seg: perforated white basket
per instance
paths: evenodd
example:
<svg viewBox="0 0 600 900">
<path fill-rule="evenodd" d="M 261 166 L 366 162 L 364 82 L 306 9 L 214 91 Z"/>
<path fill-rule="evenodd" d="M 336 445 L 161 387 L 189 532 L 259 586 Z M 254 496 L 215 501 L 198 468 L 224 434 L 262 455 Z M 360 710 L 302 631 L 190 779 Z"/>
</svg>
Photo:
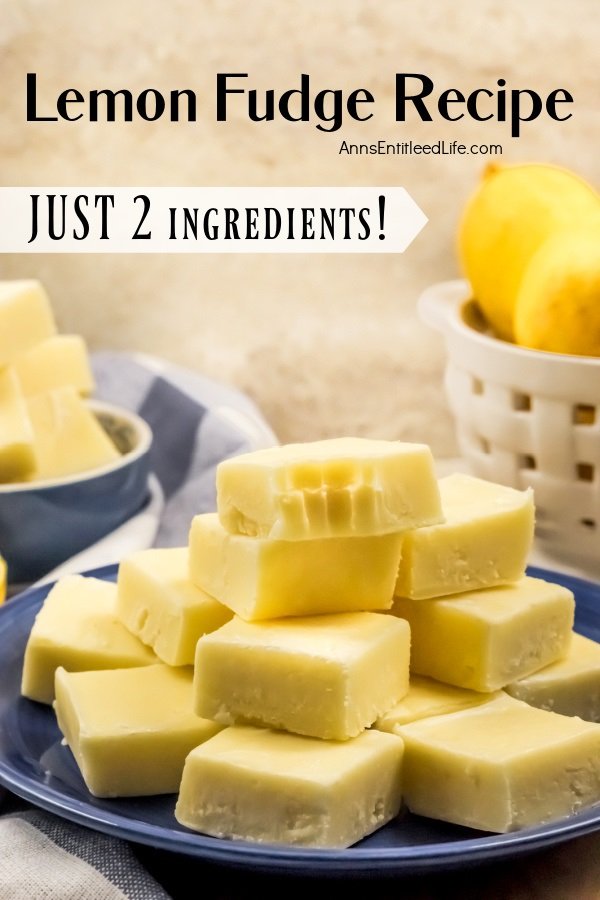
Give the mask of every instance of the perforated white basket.
<svg viewBox="0 0 600 900">
<path fill-rule="evenodd" d="M 486 327 L 465 281 L 451 281 L 432 286 L 419 298 L 419 311 L 424 321 L 444 334 L 449 354 L 444 385 L 455 417 L 460 448 L 474 475 L 519 488 L 533 486 L 536 506 L 536 538 L 545 552 L 580 565 L 589 573 L 600 577 L 600 359 L 524 349 L 486 333 Z"/>
</svg>

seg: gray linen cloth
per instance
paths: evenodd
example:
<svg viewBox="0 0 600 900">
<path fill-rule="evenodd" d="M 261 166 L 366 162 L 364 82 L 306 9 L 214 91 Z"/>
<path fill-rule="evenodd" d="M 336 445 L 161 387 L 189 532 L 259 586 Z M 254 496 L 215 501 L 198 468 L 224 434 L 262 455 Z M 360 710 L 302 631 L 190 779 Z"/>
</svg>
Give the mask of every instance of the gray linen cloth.
<svg viewBox="0 0 600 900">
<path fill-rule="evenodd" d="M 104 352 L 94 355 L 93 366 L 97 384 L 97 398 L 138 412 L 153 428 L 151 497 L 146 509 L 101 542 L 78 555 L 49 576 L 83 570 L 119 560 L 126 553 L 148 546 L 180 546 L 186 544 L 191 519 L 196 513 L 215 510 L 215 470 L 221 459 L 277 443 L 277 439 L 252 402 L 234 389 L 187 370 L 148 356 Z M 144 869 L 125 841 L 75 825 L 50 813 L 28 807 L 0 789 L 0 813 L 4 804 L 5 814 L 0 817 L 0 899 L 7 900 L 168 900 L 168 894 Z"/>
</svg>

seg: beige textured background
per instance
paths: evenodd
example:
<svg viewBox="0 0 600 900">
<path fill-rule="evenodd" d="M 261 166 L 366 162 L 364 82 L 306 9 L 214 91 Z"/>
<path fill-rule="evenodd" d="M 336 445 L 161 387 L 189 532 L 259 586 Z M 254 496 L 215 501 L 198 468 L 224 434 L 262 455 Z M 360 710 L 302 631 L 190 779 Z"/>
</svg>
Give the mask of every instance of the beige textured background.
<svg viewBox="0 0 600 900">
<path fill-rule="evenodd" d="M 569 166 L 597 184 L 600 179 L 598 148 L 597 57 L 600 35 L 597 0 L 455 0 L 427 0 L 337 0 L 312 2 L 205 0 L 102 0 L 101 4 L 75 0 L 0 0 L 0 179 L 3 184 L 110 185 L 347 185 L 403 184 L 431 218 L 425 231 L 403 256 L 101 256 L 85 255 L 0 257 L 0 277 L 41 277 L 51 294 L 62 329 L 83 333 L 93 348 L 137 349 L 159 354 L 240 386 L 254 397 L 283 441 L 344 433 L 426 440 L 440 456 L 454 452 L 452 427 L 440 383 L 444 354 L 440 340 L 416 320 L 416 296 L 430 282 L 455 276 L 454 235 L 458 214 L 484 163 L 481 157 L 338 156 L 339 142 L 455 139 L 465 142 L 498 142 L 504 145 L 504 161 L 546 160 Z M 524 128 L 521 139 L 511 139 L 506 124 L 394 124 L 392 91 L 395 71 L 426 72 L 440 89 L 492 86 L 503 76 L 511 87 L 529 87 L 544 93 L 561 86 L 575 95 L 574 117 L 563 124 L 544 119 Z M 217 71 L 248 71 L 255 87 L 293 88 L 304 70 L 320 87 L 367 88 L 376 96 L 375 116 L 370 122 L 349 124 L 332 136 L 318 132 L 313 124 L 251 123 L 240 114 L 225 125 L 214 122 L 214 78 Z M 64 88 L 194 88 L 201 99 L 197 124 L 25 123 L 25 72 L 37 71 L 41 104 L 49 104 Z"/>
</svg>

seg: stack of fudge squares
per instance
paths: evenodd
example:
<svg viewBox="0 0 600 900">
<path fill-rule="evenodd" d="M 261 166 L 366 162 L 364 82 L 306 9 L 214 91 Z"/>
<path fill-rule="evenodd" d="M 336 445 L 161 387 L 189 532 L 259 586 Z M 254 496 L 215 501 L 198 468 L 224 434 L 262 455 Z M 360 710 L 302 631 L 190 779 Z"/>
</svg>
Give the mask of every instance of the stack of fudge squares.
<svg viewBox="0 0 600 900">
<path fill-rule="evenodd" d="M 348 438 L 275 447 L 226 460 L 217 469 L 218 512 L 194 517 L 188 548 L 142 550 L 120 563 L 117 584 L 73 575 L 54 586 L 34 623 L 24 659 L 23 695 L 55 706 L 59 726 L 90 791 L 99 797 L 178 792 L 175 815 L 181 825 L 208 835 L 269 843 L 334 848 L 351 846 L 405 810 L 486 831 L 506 832 L 560 818 L 600 801 L 600 645 L 573 633 L 574 599 L 568 588 L 524 575 L 534 527 L 533 495 L 459 474 L 436 480 L 431 452 L 426 445 Z"/>
<path fill-rule="evenodd" d="M 94 379 L 85 342 L 80 335 L 59 334 L 48 295 L 39 281 L 32 280 L 0 281 L 0 483 L 25 482 L 59 478 L 93 469 L 117 461 L 121 453 L 84 400 L 94 391 Z"/>
</svg>

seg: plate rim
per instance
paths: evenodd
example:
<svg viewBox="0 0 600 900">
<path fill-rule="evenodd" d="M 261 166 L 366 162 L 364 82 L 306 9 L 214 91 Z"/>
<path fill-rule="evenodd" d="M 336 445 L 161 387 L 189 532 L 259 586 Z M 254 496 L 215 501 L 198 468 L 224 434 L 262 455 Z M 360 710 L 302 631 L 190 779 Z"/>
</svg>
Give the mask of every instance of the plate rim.
<svg viewBox="0 0 600 900">
<path fill-rule="evenodd" d="M 336 849 L 299 848 L 221 839 L 189 831 L 177 830 L 127 817 L 121 813 L 97 809 L 75 798 L 70 798 L 54 788 L 15 770 L 4 758 L 0 758 L 0 785 L 34 805 L 71 822 L 126 840 L 220 864 L 282 874 L 289 872 L 320 876 L 347 874 L 372 876 L 374 867 L 382 874 L 416 874 L 491 862 L 549 847 L 600 829 L 600 804 L 549 824 L 518 831 L 437 843 L 408 844 L 404 846 Z M 0 609 L 0 635 L 15 619 L 41 604 L 55 581 L 29 588 L 7 601 Z M 531 565 L 526 574 L 562 584 L 574 591 L 596 592 L 600 601 L 600 585 L 579 577 Z M 84 576 L 113 580 L 119 568 L 115 563 L 81 572 Z"/>
</svg>

